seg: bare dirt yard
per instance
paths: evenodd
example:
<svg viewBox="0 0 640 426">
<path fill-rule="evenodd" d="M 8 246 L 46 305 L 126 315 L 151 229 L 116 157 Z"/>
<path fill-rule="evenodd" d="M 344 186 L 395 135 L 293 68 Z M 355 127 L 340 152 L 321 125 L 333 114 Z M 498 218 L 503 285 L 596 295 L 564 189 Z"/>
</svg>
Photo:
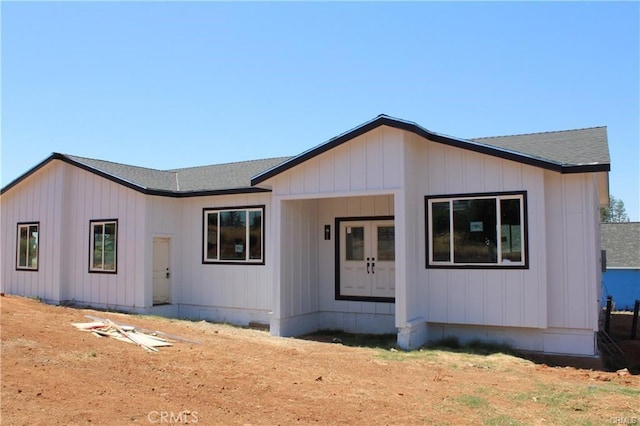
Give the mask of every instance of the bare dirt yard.
<svg viewBox="0 0 640 426">
<path fill-rule="evenodd" d="M 430 349 L 405 353 L 388 348 L 356 347 L 318 341 L 272 337 L 267 332 L 218 324 L 119 314 L 47 305 L 31 299 L 9 296 L 1 297 L 1 425 L 175 424 L 455 424 L 640 424 L 640 375 L 551 366 L 500 353 L 485 355 Z M 76 330 L 71 323 L 90 321 L 85 315 L 108 318 L 118 323 L 164 332 L 197 342 L 178 341 L 153 353 L 138 346 Z"/>
</svg>

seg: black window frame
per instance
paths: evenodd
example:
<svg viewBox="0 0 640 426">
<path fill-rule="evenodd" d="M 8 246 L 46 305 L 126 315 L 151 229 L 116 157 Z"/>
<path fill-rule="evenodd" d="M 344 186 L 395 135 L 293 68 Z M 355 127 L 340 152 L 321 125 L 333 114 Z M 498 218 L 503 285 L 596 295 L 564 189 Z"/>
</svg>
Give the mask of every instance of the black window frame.
<svg viewBox="0 0 640 426">
<path fill-rule="evenodd" d="M 39 253 L 40 243 L 40 221 L 33 221 L 31 222 L 18 222 L 16 226 L 16 259 L 15 266 L 17 271 L 38 272 L 40 264 L 40 257 Z M 34 226 L 37 227 L 37 239 L 35 259 L 36 259 L 36 267 L 22 266 L 20 264 L 20 259 L 21 237 L 20 232 L 21 228 L 27 227 L 27 232 L 29 232 L 30 228 Z M 27 257 L 27 266 L 29 262 L 29 257 Z"/>
<path fill-rule="evenodd" d="M 203 208 L 202 215 L 202 241 L 201 245 L 202 249 L 201 258 L 202 264 L 211 265 L 265 265 L 266 259 L 266 255 L 265 251 L 266 247 L 266 209 L 264 204 L 258 205 L 219 207 L 209 207 Z M 251 225 L 249 219 L 249 212 L 258 210 L 261 214 L 261 258 L 252 260 L 250 254 L 250 250 L 246 250 L 245 258 L 240 260 L 224 259 L 220 259 L 220 246 L 216 244 L 217 250 L 217 259 L 207 257 L 208 239 L 208 215 L 215 212 L 218 216 L 218 225 L 220 222 L 220 212 L 245 211 L 247 214 L 247 220 L 245 225 L 250 238 L 250 231 Z"/>
<path fill-rule="evenodd" d="M 480 193 L 467 193 L 451 194 L 429 195 L 425 196 L 425 268 L 431 269 L 529 269 L 529 256 L 528 213 L 527 190 L 523 191 L 490 192 Z M 438 201 L 470 200 L 477 199 L 489 199 L 491 198 L 495 199 L 497 204 L 503 199 L 516 199 L 521 198 L 521 210 L 520 215 L 522 231 L 522 239 L 521 243 L 522 257 L 521 262 L 472 263 L 455 263 L 455 259 L 449 259 L 449 261 L 432 261 L 431 221 L 432 213 L 430 205 Z M 496 211 L 496 230 L 497 240 L 500 239 L 499 229 L 501 229 L 500 218 Z M 449 215 L 453 216 L 452 210 Z"/>
<path fill-rule="evenodd" d="M 89 238 L 88 269 L 88 273 L 109 274 L 117 274 L 119 261 L 118 262 L 119 249 L 118 251 L 119 239 L 119 225 L 117 217 L 116 219 L 93 219 L 89 221 Z M 103 263 L 103 268 L 95 268 L 94 265 L 94 225 L 105 225 L 107 224 L 115 224 L 115 247 L 114 260 L 115 266 L 113 270 L 109 269 L 104 269 L 104 260 Z"/>
</svg>

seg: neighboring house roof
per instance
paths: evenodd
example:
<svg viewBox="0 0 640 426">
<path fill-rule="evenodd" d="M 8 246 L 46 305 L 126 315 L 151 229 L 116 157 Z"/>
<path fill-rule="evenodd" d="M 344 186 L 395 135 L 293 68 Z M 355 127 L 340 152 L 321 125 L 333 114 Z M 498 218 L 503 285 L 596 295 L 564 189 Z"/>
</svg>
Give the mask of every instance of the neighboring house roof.
<svg viewBox="0 0 640 426">
<path fill-rule="evenodd" d="M 252 178 L 251 183 L 255 185 L 376 128 L 384 125 L 411 132 L 435 142 L 515 161 L 563 173 L 606 172 L 610 171 L 610 163 L 606 131 L 606 127 L 529 134 L 487 138 L 465 139 L 443 135 L 428 130 L 415 123 L 382 114 L 372 120 L 331 139 L 280 164 Z"/>
<path fill-rule="evenodd" d="M 601 249 L 606 250 L 607 268 L 617 268 L 640 269 L 640 222 L 624 222 L 620 223 L 601 223 Z"/>
<path fill-rule="evenodd" d="M 159 170 L 70 155 L 55 153 L 3 188 L 0 193 L 5 192 L 51 161 L 60 160 L 147 194 L 178 197 L 268 191 L 255 185 L 363 134 L 383 125 L 411 132 L 435 142 L 515 161 L 563 173 L 605 172 L 610 170 L 606 127 L 484 138 L 464 139 L 447 136 L 432 132 L 412 122 L 382 115 L 294 157 L 284 157 L 170 170 Z"/>
</svg>

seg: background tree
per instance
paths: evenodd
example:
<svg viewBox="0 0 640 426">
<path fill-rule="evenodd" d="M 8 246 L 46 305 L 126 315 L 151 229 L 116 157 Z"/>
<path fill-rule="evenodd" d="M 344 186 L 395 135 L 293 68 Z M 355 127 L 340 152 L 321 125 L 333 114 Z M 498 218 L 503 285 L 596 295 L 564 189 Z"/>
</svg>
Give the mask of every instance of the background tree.
<svg viewBox="0 0 640 426">
<path fill-rule="evenodd" d="M 601 222 L 606 223 L 610 223 L 629 222 L 629 218 L 626 212 L 623 200 L 617 199 L 611 194 L 610 197 L 609 206 L 601 208 L 600 214 L 601 218 Z"/>
</svg>

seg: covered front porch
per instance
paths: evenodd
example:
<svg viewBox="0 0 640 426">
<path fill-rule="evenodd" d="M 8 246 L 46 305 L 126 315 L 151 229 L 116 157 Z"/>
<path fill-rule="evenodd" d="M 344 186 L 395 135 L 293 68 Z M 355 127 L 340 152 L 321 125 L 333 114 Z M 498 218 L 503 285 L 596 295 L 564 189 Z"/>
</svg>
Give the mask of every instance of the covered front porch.
<svg viewBox="0 0 640 426">
<path fill-rule="evenodd" d="M 381 193 L 319 198 L 275 199 L 273 206 L 273 229 L 280 231 L 273 238 L 272 254 L 274 263 L 274 278 L 273 311 L 270 325 L 272 334 L 282 336 L 295 336 L 326 329 L 350 332 L 379 334 L 398 333 L 400 346 L 411 348 L 411 337 L 417 327 L 406 322 L 405 279 L 407 267 L 404 244 L 399 243 L 406 240 L 406 227 L 397 221 L 396 192 Z"/>
</svg>

